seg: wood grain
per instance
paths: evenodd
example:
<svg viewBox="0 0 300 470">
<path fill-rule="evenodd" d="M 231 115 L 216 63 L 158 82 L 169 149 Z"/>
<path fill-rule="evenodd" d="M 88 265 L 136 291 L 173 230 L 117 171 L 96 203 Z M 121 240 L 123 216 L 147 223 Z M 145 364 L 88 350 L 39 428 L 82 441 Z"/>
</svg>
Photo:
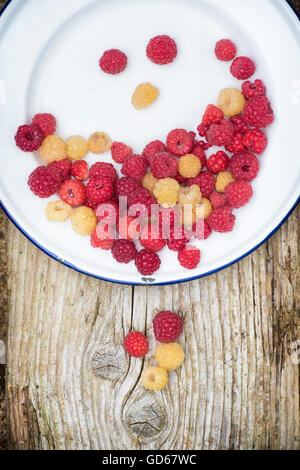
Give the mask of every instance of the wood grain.
<svg viewBox="0 0 300 470">
<path fill-rule="evenodd" d="M 299 366 L 295 350 L 300 336 L 299 307 L 299 225 L 300 211 L 299 207 L 275 236 L 253 254 L 225 271 L 192 283 L 167 287 L 139 287 L 135 289 L 97 281 L 71 271 L 47 257 L 25 239 L 0 211 L 0 340 L 5 338 L 6 313 L 8 308 L 8 367 L 6 388 L 9 412 L 10 446 L 16 449 L 300 449 L 299 390 Z M 169 387 L 162 392 L 146 392 L 140 384 L 140 376 L 144 367 L 152 363 L 151 355 L 154 347 L 151 324 L 153 315 L 160 309 L 172 309 L 180 312 L 186 322 L 182 341 L 186 354 L 186 360 L 181 370 L 171 373 Z M 150 339 L 150 353 L 146 360 L 128 359 L 121 346 L 124 336 L 131 328 L 145 331 Z M 0 423 L 5 417 L 0 387 Z M 300 0 L 294 0 L 294 4 L 300 8 Z M 0 0 L 0 8 L 6 2 Z"/>
<path fill-rule="evenodd" d="M 294 343 L 299 336 L 299 265 L 297 232 L 300 212 L 299 208 L 270 241 L 250 256 L 223 272 L 191 283 L 165 287 L 127 287 L 101 282 L 71 271 L 47 257 L 33 246 L 10 224 L 8 229 L 9 299 L 8 359 L 8 383 L 9 415 L 13 448 L 77 449 L 299 449 L 299 365 L 295 364 Z M 154 346 L 151 324 L 153 315 L 160 309 L 172 309 L 181 313 L 185 321 L 185 331 L 182 341 L 186 354 L 185 366 L 171 374 L 168 388 L 162 392 L 145 392 L 139 380 L 143 368 L 154 361 L 151 357 Z M 145 361 L 128 358 L 121 347 L 124 335 L 132 329 L 145 331 L 150 338 L 151 350 Z"/>
</svg>

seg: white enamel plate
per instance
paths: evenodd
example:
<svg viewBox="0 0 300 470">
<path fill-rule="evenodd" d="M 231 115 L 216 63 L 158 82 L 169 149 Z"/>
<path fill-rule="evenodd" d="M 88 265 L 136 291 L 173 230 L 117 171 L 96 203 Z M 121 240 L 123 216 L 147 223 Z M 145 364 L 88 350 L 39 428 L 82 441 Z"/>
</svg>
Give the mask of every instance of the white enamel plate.
<svg viewBox="0 0 300 470">
<path fill-rule="evenodd" d="M 173 0 L 12 0 L 0 19 L 0 196 L 2 205 L 11 219 L 28 238 L 50 256 L 81 272 L 110 281 L 133 284 L 181 282 L 204 276 L 230 265 L 255 249 L 277 229 L 295 207 L 299 194 L 300 37 L 299 20 L 288 4 L 282 0 Z M 140 153 L 146 143 L 156 139 L 164 140 L 172 128 L 196 129 L 207 104 L 216 103 L 219 90 L 226 87 L 240 87 L 242 83 L 230 76 L 229 65 L 215 60 L 214 49 L 215 41 L 228 36 L 238 45 L 238 54 L 253 57 L 257 65 L 256 78 L 264 79 L 277 119 L 267 130 L 269 142 L 267 150 L 260 156 L 261 170 L 253 184 L 254 196 L 249 204 L 234 213 L 237 217 L 234 231 L 229 234 L 214 234 L 201 246 L 202 258 L 199 267 L 192 272 L 180 267 L 176 254 L 166 249 L 162 254 L 162 267 L 149 281 L 138 274 L 133 263 L 124 266 L 114 261 L 111 254 L 91 247 L 88 239 L 75 234 L 68 223 L 56 225 L 47 221 L 44 210 L 47 202 L 34 196 L 27 187 L 27 177 L 39 162 L 34 155 L 21 152 L 15 146 L 14 135 L 19 125 L 30 121 L 34 113 L 52 112 L 58 120 L 57 133 L 64 138 L 78 134 L 87 138 L 94 131 L 106 131 L 114 140 L 123 141 L 132 146 L 136 153 Z M 172 64 L 162 68 L 146 59 L 145 48 L 150 38 L 158 34 L 168 34 L 175 38 L 179 49 L 178 59 Z M 98 61 L 105 49 L 121 48 L 129 58 L 127 70 L 118 76 L 106 75 L 99 70 Z M 137 84 L 148 81 L 159 87 L 160 97 L 150 108 L 137 112 L 131 105 L 131 95 Z M 100 158 L 89 154 L 87 163 L 91 164 Z M 100 160 L 110 161 L 110 154 L 105 154 Z"/>
</svg>

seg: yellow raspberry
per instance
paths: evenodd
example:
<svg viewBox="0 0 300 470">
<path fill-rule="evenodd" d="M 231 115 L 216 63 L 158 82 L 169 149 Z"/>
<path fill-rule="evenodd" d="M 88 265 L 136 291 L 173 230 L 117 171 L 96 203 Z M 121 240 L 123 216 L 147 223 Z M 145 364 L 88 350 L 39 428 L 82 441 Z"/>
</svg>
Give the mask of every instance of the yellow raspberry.
<svg viewBox="0 0 300 470">
<path fill-rule="evenodd" d="M 102 132 L 94 132 L 90 137 L 88 143 L 88 148 L 91 153 L 98 154 L 106 153 L 107 152 L 111 149 L 112 145 L 112 141 L 108 135 L 106 133 Z"/>
<path fill-rule="evenodd" d="M 86 155 L 88 151 L 88 144 L 86 140 L 80 136 L 70 136 L 72 137 L 68 138 L 66 142 L 67 146 L 67 157 L 73 160 L 79 160 L 83 159 Z"/>
<path fill-rule="evenodd" d="M 66 203 L 60 200 L 53 202 L 49 202 L 45 210 L 47 219 L 50 221 L 59 222 L 63 222 L 67 220 L 71 215 L 72 211 L 72 207 Z"/>
<path fill-rule="evenodd" d="M 233 116 L 238 114 L 242 112 L 245 106 L 246 102 L 245 97 L 239 89 L 233 88 L 228 88 L 221 90 L 218 100 L 218 106 L 223 112 L 226 116 Z"/>
<path fill-rule="evenodd" d="M 163 179 L 160 179 L 156 184 L 153 192 L 158 202 L 162 207 L 167 208 L 175 206 L 177 202 L 178 196 L 180 190 L 180 186 L 178 182 L 171 178 L 167 178 Z"/>
<path fill-rule="evenodd" d="M 166 387 L 168 383 L 168 374 L 166 370 L 160 367 L 154 366 L 153 366 L 144 370 L 141 380 L 145 388 L 152 390 L 160 390 Z"/>
<path fill-rule="evenodd" d="M 225 189 L 229 183 L 234 182 L 235 180 L 233 177 L 230 172 L 226 171 L 224 172 L 220 172 L 217 176 L 215 185 L 216 189 L 216 191 L 221 193 L 225 193 Z"/>
<path fill-rule="evenodd" d="M 147 173 L 142 181 L 143 187 L 147 189 L 153 194 L 153 193 L 155 186 L 158 181 L 159 180 L 155 178 L 152 173 Z"/>
<path fill-rule="evenodd" d="M 55 135 L 48 135 L 44 140 L 39 150 L 41 160 L 45 163 L 48 164 L 54 161 L 58 161 L 66 158 L 67 156 L 66 147 L 66 143 L 59 136 Z"/>
<path fill-rule="evenodd" d="M 157 98 L 159 94 L 159 90 L 150 83 L 143 83 L 139 85 L 138 85 L 132 97 L 132 103 L 134 107 L 138 110 L 140 110 L 147 107 L 153 103 Z"/>
<path fill-rule="evenodd" d="M 178 170 L 179 174 L 184 177 L 187 178 L 192 178 L 197 176 L 200 172 L 202 166 L 199 158 L 192 154 L 188 154 L 186 155 L 181 157 L 179 161 Z"/>
<path fill-rule="evenodd" d="M 185 355 L 183 349 L 181 345 L 175 342 L 169 343 L 161 343 L 156 347 L 155 354 L 155 358 L 158 365 L 164 369 L 171 371 L 180 367 L 184 361 Z"/>
<path fill-rule="evenodd" d="M 196 220 L 201 219 L 207 219 L 210 214 L 212 211 L 212 207 L 211 203 L 207 198 L 203 198 L 200 204 L 198 204 L 195 210 L 195 212 Z"/>
<path fill-rule="evenodd" d="M 93 210 L 84 206 L 75 209 L 72 214 L 71 219 L 71 223 L 73 228 L 76 233 L 82 236 L 86 236 L 91 235 L 96 227 L 97 223 L 97 219 Z"/>
<path fill-rule="evenodd" d="M 182 206 L 187 205 L 185 204 L 190 204 L 194 205 L 200 203 L 202 199 L 202 195 L 200 189 L 198 185 L 192 185 L 188 187 L 181 187 L 179 192 L 178 199 L 178 203 Z"/>
<path fill-rule="evenodd" d="M 196 222 L 196 219 L 195 206 L 194 206 L 190 204 L 188 206 L 187 204 L 183 207 L 181 207 L 180 219 L 180 223 L 185 226 L 190 227 Z"/>
</svg>

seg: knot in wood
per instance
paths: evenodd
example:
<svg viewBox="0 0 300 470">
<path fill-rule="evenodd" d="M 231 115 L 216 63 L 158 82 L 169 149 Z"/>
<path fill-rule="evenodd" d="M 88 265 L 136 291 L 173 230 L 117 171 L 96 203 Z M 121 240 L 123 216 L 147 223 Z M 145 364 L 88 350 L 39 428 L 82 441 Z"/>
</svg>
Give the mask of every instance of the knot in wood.
<svg viewBox="0 0 300 470">
<path fill-rule="evenodd" d="M 92 368 L 96 376 L 108 380 L 116 380 L 120 378 L 126 371 L 127 367 L 127 362 L 124 349 L 121 345 L 117 346 L 105 345 L 95 353 L 92 358 Z"/>
<path fill-rule="evenodd" d="M 128 404 L 124 413 L 124 419 L 126 427 L 133 435 L 139 439 L 150 439 L 162 432 L 166 428 L 167 422 L 167 416 L 164 407 L 159 402 L 153 392 L 143 392 L 145 393 L 135 400 L 132 398 Z"/>
</svg>

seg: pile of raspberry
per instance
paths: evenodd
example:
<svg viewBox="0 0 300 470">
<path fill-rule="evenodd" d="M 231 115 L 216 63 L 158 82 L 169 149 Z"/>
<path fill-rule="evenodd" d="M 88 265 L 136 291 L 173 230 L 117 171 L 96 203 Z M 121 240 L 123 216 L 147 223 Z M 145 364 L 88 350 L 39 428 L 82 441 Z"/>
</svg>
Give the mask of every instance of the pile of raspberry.
<svg viewBox="0 0 300 470">
<path fill-rule="evenodd" d="M 154 316 L 153 321 L 153 327 L 155 339 L 160 343 L 156 346 L 154 354 L 157 365 L 146 368 L 143 372 L 141 380 L 145 388 L 152 390 L 161 390 L 167 386 L 168 382 L 168 372 L 178 369 L 182 364 L 185 358 L 185 354 L 182 346 L 176 341 L 183 332 L 183 319 L 177 314 L 170 311 L 161 311 Z M 149 345 L 147 338 L 142 332 L 135 331 L 131 331 L 126 337 L 124 341 L 124 347 L 127 353 L 133 357 L 138 358 L 142 358 L 148 353 Z"/>
<path fill-rule="evenodd" d="M 236 217 L 235 210 L 245 206 L 253 196 L 252 182 L 257 176 L 260 166 L 259 157 L 268 145 L 265 128 L 273 122 L 274 114 L 266 94 L 266 87 L 260 79 L 249 81 L 257 66 L 247 57 L 236 57 L 237 49 L 231 40 L 221 40 L 216 45 L 215 52 L 218 59 L 224 62 L 233 60 L 230 70 L 235 78 L 244 80 L 240 88 L 228 88 L 221 90 L 217 103 L 208 105 L 197 128 L 200 139 L 195 132 L 184 129 L 174 129 L 169 132 L 164 142 L 155 140 L 147 144 L 141 153 L 135 153 L 131 146 L 122 142 L 112 142 L 105 133 L 94 132 L 87 141 L 82 136 L 72 136 L 65 142 L 55 134 L 56 120 L 51 114 L 37 114 L 31 124 L 20 127 L 15 137 L 17 146 L 25 152 L 38 151 L 44 165 L 40 166 L 29 176 L 28 185 L 36 196 L 46 198 L 58 194 L 59 200 L 50 202 L 46 209 L 46 216 L 50 221 L 62 222 L 70 218 L 72 227 L 77 234 L 90 237 L 90 244 L 96 249 L 110 250 L 115 261 L 124 264 L 133 263 L 143 277 L 151 276 L 161 268 L 160 252 L 168 249 L 176 253 L 179 265 L 187 269 L 195 269 L 200 263 L 201 253 L 198 247 L 192 244 L 193 240 L 205 241 L 213 232 L 228 233 L 234 229 Z M 111 163 L 96 161 L 90 168 L 84 159 L 88 152 L 98 155 L 110 150 L 113 163 L 120 165 L 118 169 Z"/>
</svg>

